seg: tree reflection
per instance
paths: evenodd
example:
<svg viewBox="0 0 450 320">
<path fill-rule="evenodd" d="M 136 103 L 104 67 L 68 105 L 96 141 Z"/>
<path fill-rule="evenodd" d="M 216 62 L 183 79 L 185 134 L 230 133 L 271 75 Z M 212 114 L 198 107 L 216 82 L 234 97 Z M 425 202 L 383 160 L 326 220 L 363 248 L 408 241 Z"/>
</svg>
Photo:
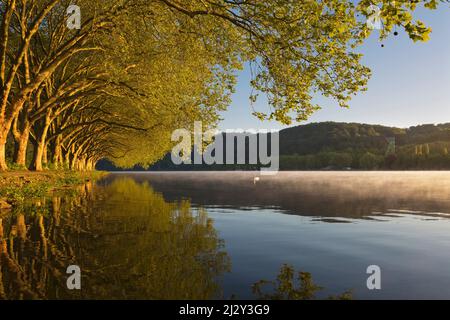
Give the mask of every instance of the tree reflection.
<svg viewBox="0 0 450 320">
<path fill-rule="evenodd" d="M 222 274 L 230 269 L 230 262 L 211 220 L 204 210 L 191 208 L 189 201 L 167 202 L 147 184 L 139 184 L 130 179 L 117 179 L 106 187 L 98 188 L 90 184 L 80 187 L 76 195 L 53 196 L 34 203 L 0 220 L 0 299 L 82 299 L 86 298 L 105 299 L 209 299 L 222 297 L 219 281 Z M 71 264 L 79 265 L 82 271 L 82 290 L 69 291 L 66 286 L 66 268 Z"/>
<path fill-rule="evenodd" d="M 292 266 L 285 264 L 280 269 L 279 273 L 275 281 L 260 280 L 252 286 L 252 290 L 257 299 L 266 300 L 311 300 L 316 299 L 316 294 L 325 288 L 319 286 L 314 283 L 312 276 L 309 272 L 300 271 L 296 272 Z M 328 299 L 339 300 L 348 300 L 352 299 L 352 294 L 351 290 L 349 290 L 337 296 L 329 296 Z"/>
</svg>

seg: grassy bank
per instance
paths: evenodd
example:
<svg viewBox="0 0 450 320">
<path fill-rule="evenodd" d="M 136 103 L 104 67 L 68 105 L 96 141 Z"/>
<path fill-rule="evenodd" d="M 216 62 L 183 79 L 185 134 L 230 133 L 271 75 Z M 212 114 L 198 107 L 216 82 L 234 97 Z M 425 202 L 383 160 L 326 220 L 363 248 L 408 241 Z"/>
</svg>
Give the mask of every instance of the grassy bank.
<svg viewBox="0 0 450 320">
<path fill-rule="evenodd" d="M 57 190 L 79 185 L 91 181 L 96 180 L 106 175 L 108 173 L 99 171 L 79 172 L 63 170 L 56 171 L 35 172 L 25 171 L 12 171 L 0 173 L 0 210 L 10 209 L 14 204 L 22 202 L 27 199 L 41 197 Z"/>
</svg>

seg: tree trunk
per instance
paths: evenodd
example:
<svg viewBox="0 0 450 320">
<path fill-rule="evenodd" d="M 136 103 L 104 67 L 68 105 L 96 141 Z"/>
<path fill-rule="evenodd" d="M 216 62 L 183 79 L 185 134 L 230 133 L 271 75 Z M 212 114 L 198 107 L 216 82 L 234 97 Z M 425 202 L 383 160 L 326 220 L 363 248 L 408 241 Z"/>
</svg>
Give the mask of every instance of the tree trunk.
<svg viewBox="0 0 450 320">
<path fill-rule="evenodd" d="M 74 153 L 70 162 L 70 169 L 72 170 L 76 170 L 78 165 L 78 155 L 76 152 L 75 155 Z"/>
<path fill-rule="evenodd" d="M 16 144 L 14 158 L 14 163 L 20 166 L 26 167 L 26 162 L 27 148 L 29 140 L 29 128 L 27 128 L 19 135 L 21 136 L 16 138 Z"/>
<path fill-rule="evenodd" d="M 71 165 L 71 170 L 77 171 L 78 169 L 78 161 L 79 161 L 77 157 L 74 157 L 73 160 L 72 167 Z"/>
<path fill-rule="evenodd" d="M 92 160 L 88 159 L 86 162 L 86 170 L 89 171 L 93 171 L 93 164 Z"/>
<path fill-rule="evenodd" d="M 8 168 L 6 162 L 6 145 L 7 137 L 11 129 L 12 123 L 13 125 L 13 120 L 17 117 L 25 102 L 25 98 L 21 98 L 14 103 L 12 107 L 13 112 L 10 116 L 6 115 L 7 116 L 0 116 L 0 171 L 6 171 Z"/>
<path fill-rule="evenodd" d="M 35 145 L 35 148 L 33 160 L 32 169 L 36 171 L 43 171 L 42 161 L 44 152 L 44 146 L 45 142 L 40 139 L 39 140 Z"/>
<path fill-rule="evenodd" d="M 0 141 L 0 171 L 6 171 L 8 168 L 6 162 L 6 142 Z"/>
<path fill-rule="evenodd" d="M 61 139 L 61 135 L 57 136 L 54 143 L 53 156 L 52 160 L 55 167 L 57 169 L 61 167 L 63 161 L 62 152 Z"/>
<path fill-rule="evenodd" d="M 46 153 L 46 141 L 48 130 L 50 126 L 50 119 L 48 116 L 45 120 L 44 127 L 43 126 L 40 136 L 36 137 L 36 142 L 34 156 L 32 165 L 32 169 L 36 171 L 43 171 L 43 165 L 44 153 Z"/>
<path fill-rule="evenodd" d="M 88 160 L 86 156 L 84 156 L 82 160 L 82 167 L 83 171 L 87 171 L 88 169 Z"/>
<path fill-rule="evenodd" d="M 0 171 L 6 171 L 8 168 L 6 161 L 6 147 L 7 137 L 12 123 L 7 121 L 3 121 L 3 123 L 0 122 Z"/>
<path fill-rule="evenodd" d="M 44 146 L 42 158 L 42 162 L 45 167 L 47 167 L 48 161 L 47 152 L 48 148 L 47 147 L 47 143 L 45 143 Z"/>
<path fill-rule="evenodd" d="M 67 150 L 64 155 L 64 166 L 66 169 L 70 169 L 70 164 L 71 154 L 70 150 Z"/>
<path fill-rule="evenodd" d="M 85 171 L 86 168 L 85 163 L 85 158 L 84 160 L 83 158 L 79 160 L 78 163 L 78 170 L 81 171 Z"/>
</svg>

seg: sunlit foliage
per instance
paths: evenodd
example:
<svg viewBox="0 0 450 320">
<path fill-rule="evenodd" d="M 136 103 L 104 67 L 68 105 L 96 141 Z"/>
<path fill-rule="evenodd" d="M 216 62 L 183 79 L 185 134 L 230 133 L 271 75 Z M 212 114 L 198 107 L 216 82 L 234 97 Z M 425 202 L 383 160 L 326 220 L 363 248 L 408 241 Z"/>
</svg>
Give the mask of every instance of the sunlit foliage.
<svg viewBox="0 0 450 320">
<path fill-rule="evenodd" d="M 209 128 L 219 121 L 219 112 L 228 106 L 235 84 L 237 71 L 248 65 L 252 72 L 250 101 L 255 102 L 259 95 L 265 95 L 269 102 L 269 110 L 253 110 L 253 114 L 260 119 L 273 119 L 286 124 L 307 119 L 319 106 L 313 103 L 313 97 L 317 94 L 332 98 L 342 107 L 347 107 L 351 96 L 366 89 L 371 70 L 361 64 L 358 46 L 372 31 L 365 22 L 371 13 L 367 9 L 370 4 L 378 5 L 383 26 L 379 37 L 386 38 L 396 26 L 403 28 L 414 41 L 429 39 L 431 29 L 412 17 L 417 7 L 437 8 L 437 0 L 392 1 L 306 0 L 272 0 L 266 1 L 242 0 L 114 0 L 1 0 L 0 5 L 0 92 L 0 170 L 7 170 L 6 145 L 15 147 L 12 162 L 23 168 L 30 162 L 33 169 L 42 170 L 47 166 L 83 170 L 92 168 L 99 159 L 108 158 L 120 166 L 147 165 L 162 157 L 171 147 L 170 134 L 174 129 L 188 126 L 194 121 L 202 121 Z M 77 4 L 81 10 L 81 30 L 67 28 L 67 6 Z M 33 150 L 32 161 L 27 160 L 29 148 Z"/>
</svg>

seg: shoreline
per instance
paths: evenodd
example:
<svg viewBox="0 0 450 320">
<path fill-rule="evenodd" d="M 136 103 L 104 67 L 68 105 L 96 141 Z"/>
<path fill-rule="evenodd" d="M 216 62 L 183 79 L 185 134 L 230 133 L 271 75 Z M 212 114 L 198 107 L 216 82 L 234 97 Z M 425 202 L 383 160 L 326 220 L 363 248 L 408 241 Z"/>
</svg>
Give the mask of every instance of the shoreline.
<svg viewBox="0 0 450 320">
<path fill-rule="evenodd" d="M 90 181 L 97 180 L 109 174 L 108 172 L 100 171 L 85 171 L 81 172 L 65 170 L 52 170 L 37 172 L 22 170 L 17 171 L 8 171 L 0 173 L 0 211 L 10 210 L 15 206 L 28 199 L 33 198 L 38 198 L 60 190 L 83 184 Z"/>
</svg>

